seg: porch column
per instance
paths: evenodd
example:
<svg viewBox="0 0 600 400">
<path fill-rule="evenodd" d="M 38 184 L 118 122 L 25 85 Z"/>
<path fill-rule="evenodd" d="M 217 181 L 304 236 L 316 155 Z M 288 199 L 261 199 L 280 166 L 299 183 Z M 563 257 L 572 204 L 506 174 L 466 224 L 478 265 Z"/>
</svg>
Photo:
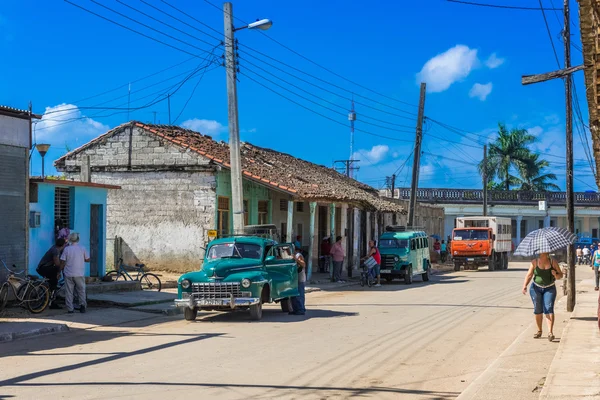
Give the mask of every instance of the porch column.
<svg viewBox="0 0 600 400">
<path fill-rule="evenodd" d="M 518 246 L 521 242 L 521 225 L 523 217 L 520 215 L 518 215 L 516 221 L 516 246 Z"/>
<path fill-rule="evenodd" d="M 586 232 L 591 234 L 590 217 L 588 216 L 584 216 L 583 219 L 583 232 Z"/>
<path fill-rule="evenodd" d="M 288 243 L 292 243 L 296 240 L 292 237 L 293 233 L 293 218 L 294 204 L 293 200 L 288 200 L 287 221 L 287 229 L 286 236 L 287 236 L 286 240 Z"/>
<path fill-rule="evenodd" d="M 548 215 L 546 215 L 544 219 L 544 226 L 545 228 L 550 227 L 550 216 Z"/>
<path fill-rule="evenodd" d="M 342 244 L 344 251 L 346 255 L 342 269 L 347 271 L 348 266 L 350 261 L 348 256 L 349 252 L 347 240 L 347 231 L 348 225 L 347 216 L 348 204 L 342 204 L 340 209 L 341 215 L 341 219 L 340 234 L 343 238 Z"/>
<path fill-rule="evenodd" d="M 309 205 L 310 209 L 309 224 L 309 240 L 308 255 L 307 276 L 307 280 L 309 283 L 312 275 L 313 266 L 315 258 L 313 254 L 314 250 L 318 248 L 318 244 L 315 246 L 315 218 L 317 203 L 315 202 L 310 202 Z"/>
<path fill-rule="evenodd" d="M 379 224 L 380 214 L 377 210 L 374 214 L 374 229 L 373 240 L 378 241 L 379 239 Z"/>
<path fill-rule="evenodd" d="M 366 212 L 366 228 L 365 237 L 364 239 L 366 243 L 366 247 L 368 250 L 368 243 L 371 239 L 372 234 L 371 229 L 371 212 L 367 211 Z"/>
<path fill-rule="evenodd" d="M 359 237 L 360 229 L 360 211 L 358 208 L 354 208 L 353 211 L 354 224 L 353 225 L 354 229 L 353 230 L 353 241 L 352 239 L 353 247 L 353 252 L 354 256 L 352 268 L 354 270 L 358 270 L 359 266 L 360 258 L 359 250 L 359 245 L 360 235 Z"/>
<path fill-rule="evenodd" d="M 335 226 L 335 218 L 336 210 L 335 203 L 331 203 L 330 206 L 330 236 L 332 245 L 336 243 Z M 330 277 L 333 281 L 333 260 L 332 258 L 332 263 L 330 266 Z"/>
</svg>

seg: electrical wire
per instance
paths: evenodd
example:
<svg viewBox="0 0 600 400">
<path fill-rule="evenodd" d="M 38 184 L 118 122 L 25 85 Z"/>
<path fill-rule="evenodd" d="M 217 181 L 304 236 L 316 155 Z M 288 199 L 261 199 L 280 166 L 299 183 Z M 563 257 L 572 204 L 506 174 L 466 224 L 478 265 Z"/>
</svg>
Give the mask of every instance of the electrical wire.
<svg viewBox="0 0 600 400">
<path fill-rule="evenodd" d="M 186 108 L 188 104 L 192 98 L 197 88 L 201 82 L 207 70 L 205 69 L 200 76 L 190 95 L 179 113 L 176 117 L 172 122 L 171 124 L 175 126 L 176 122 L 182 114 Z M 216 66 L 216 67 L 212 69 L 215 69 L 221 66 Z"/>
<path fill-rule="evenodd" d="M 531 11 L 535 10 L 539 10 L 539 8 L 532 7 L 516 6 L 503 5 L 493 4 L 481 3 L 459 0 L 446 0 L 449 2 L 462 4 L 476 6 L 507 9 L 523 10 L 527 10 Z M 547 8 L 544 10 L 562 10 L 562 8 Z"/>
<path fill-rule="evenodd" d="M 550 40 L 554 55 L 559 69 L 560 69 L 560 63 L 556 49 L 554 43 L 552 36 L 543 6 L 542 1 L 543 0 L 538 0 L 540 5 L 540 9 L 542 13 L 547 32 Z"/>
</svg>

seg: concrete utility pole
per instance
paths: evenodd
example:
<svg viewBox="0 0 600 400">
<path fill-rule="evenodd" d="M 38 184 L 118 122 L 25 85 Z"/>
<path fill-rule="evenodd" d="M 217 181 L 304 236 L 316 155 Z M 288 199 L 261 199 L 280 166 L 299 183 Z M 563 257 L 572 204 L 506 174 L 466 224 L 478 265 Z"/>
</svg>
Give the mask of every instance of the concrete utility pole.
<svg viewBox="0 0 600 400">
<path fill-rule="evenodd" d="M 488 170 L 487 163 L 487 145 L 484 145 L 483 166 L 484 167 L 483 172 L 483 216 L 487 216 L 488 202 L 488 183 L 487 168 Z"/>
<path fill-rule="evenodd" d="M 419 173 L 422 136 L 422 127 L 424 115 L 424 111 L 426 88 L 426 83 L 422 82 L 420 88 L 420 97 L 416 130 L 416 139 L 415 141 L 414 154 L 411 187 L 410 199 L 409 200 L 408 226 L 413 226 L 414 222 L 416 207 L 416 198 L 417 196 L 416 191 L 418 187 Z"/>
<path fill-rule="evenodd" d="M 394 198 L 395 196 L 395 184 L 396 176 L 394 173 L 391 178 L 391 197 Z"/>
<path fill-rule="evenodd" d="M 354 163 L 356 163 L 360 161 L 360 160 L 351 159 L 349 160 L 335 160 L 332 168 L 339 172 L 340 171 L 344 171 L 344 175 L 348 177 L 353 177 L 353 171 L 355 170 L 359 170 L 359 167 L 353 167 Z M 342 165 L 343 163 L 343 167 L 336 167 L 336 165 L 341 163 Z"/>
<path fill-rule="evenodd" d="M 228 115 L 230 160 L 231 194 L 232 201 L 233 221 L 233 228 L 234 232 L 242 233 L 244 226 L 243 193 L 241 163 L 239 130 L 238 119 L 237 82 L 236 74 L 237 66 L 235 49 L 232 3 L 226 2 L 224 5 L 224 20 L 226 71 L 228 103 Z"/>
</svg>

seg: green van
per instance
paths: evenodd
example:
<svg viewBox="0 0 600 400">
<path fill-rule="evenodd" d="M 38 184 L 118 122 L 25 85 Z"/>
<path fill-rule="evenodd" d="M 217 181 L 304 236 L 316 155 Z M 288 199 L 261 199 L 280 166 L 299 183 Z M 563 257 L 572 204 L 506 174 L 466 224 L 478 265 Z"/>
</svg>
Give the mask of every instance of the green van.
<svg viewBox="0 0 600 400">
<path fill-rule="evenodd" d="M 381 255 L 381 264 L 380 268 L 381 277 L 385 279 L 389 282 L 397 278 L 403 278 L 406 284 L 412 284 L 414 275 L 421 275 L 423 281 L 429 281 L 431 265 L 430 261 L 429 244 L 428 236 L 426 232 L 419 230 L 415 230 L 402 226 L 386 226 L 386 232 L 379 239 L 378 247 Z"/>
</svg>

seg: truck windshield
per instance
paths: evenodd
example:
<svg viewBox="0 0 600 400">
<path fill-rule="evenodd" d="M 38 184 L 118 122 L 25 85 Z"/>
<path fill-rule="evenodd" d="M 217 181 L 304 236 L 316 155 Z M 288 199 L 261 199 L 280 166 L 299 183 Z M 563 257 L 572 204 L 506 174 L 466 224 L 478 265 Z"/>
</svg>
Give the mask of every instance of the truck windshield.
<svg viewBox="0 0 600 400">
<path fill-rule="evenodd" d="M 408 248 L 408 240 L 406 239 L 380 239 L 379 247 L 382 248 Z"/>
<path fill-rule="evenodd" d="M 241 258 L 260 259 L 262 255 L 262 249 L 260 245 L 245 243 L 224 243 L 213 245 L 209 250 L 207 260 L 212 261 L 224 258 Z"/>
<path fill-rule="evenodd" d="M 463 229 L 465 230 L 454 230 L 454 240 L 488 240 L 488 231 L 484 230 Z"/>
</svg>

